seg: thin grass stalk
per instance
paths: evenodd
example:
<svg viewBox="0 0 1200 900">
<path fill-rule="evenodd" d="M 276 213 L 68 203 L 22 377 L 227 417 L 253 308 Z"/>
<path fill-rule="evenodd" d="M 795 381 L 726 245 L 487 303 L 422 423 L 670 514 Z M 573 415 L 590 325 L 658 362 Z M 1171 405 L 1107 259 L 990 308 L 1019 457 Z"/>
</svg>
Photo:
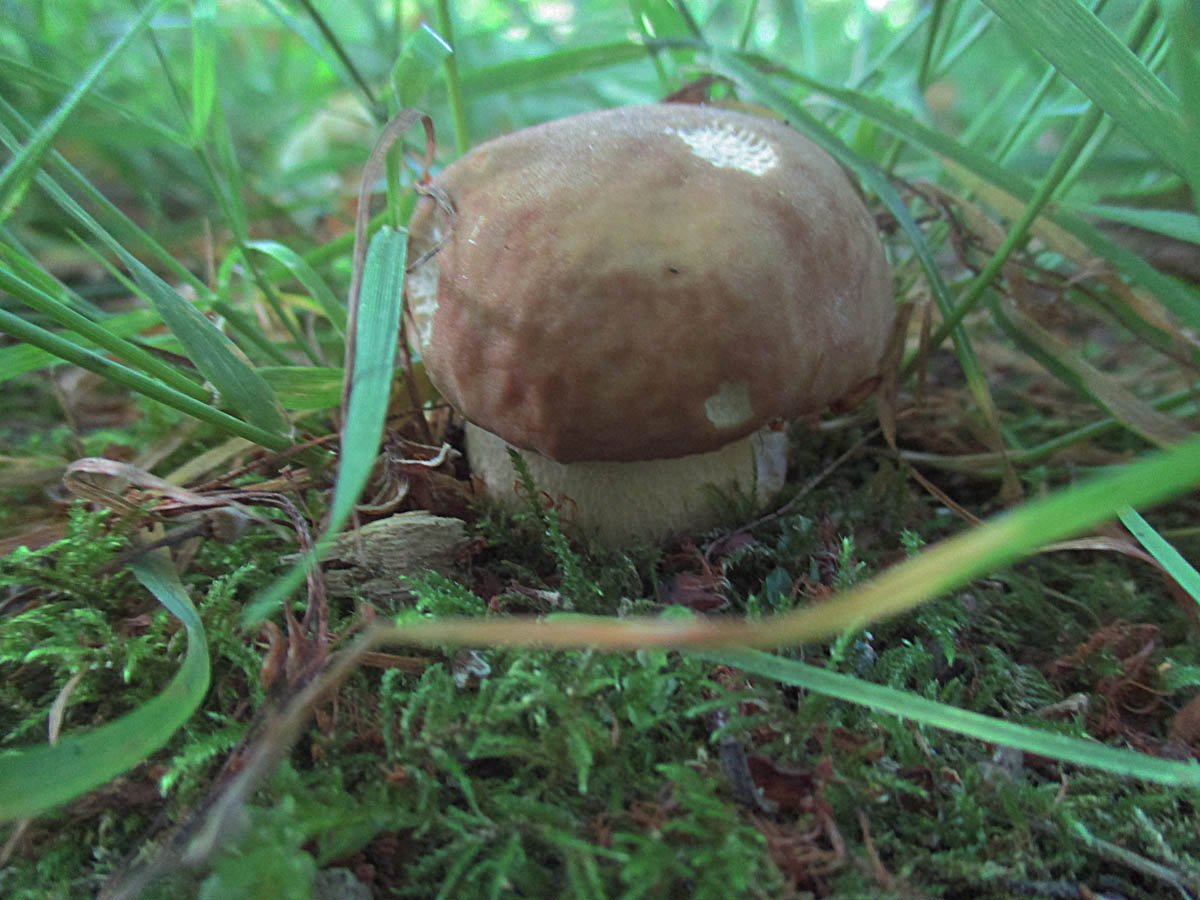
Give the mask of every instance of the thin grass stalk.
<svg viewBox="0 0 1200 900">
<path fill-rule="evenodd" d="M 377 121 L 382 121 L 387 115 L 375 95 L 373 89 L 354 63 L 336 33 L 312 3 L 311 0 L 299 0 L 300 4 L 305 10 L 337 57 L 347 73 L 366 101 L 370 110 Z"/>
<path fill-rule="evenodd" d="M 923 91 L 928 87 L 933 66 L 934 50 L 946 10 L 947 0 L 933 0 L 928 32 L 922 48 L 922 52 L 917 75 L 917 85 L 919 90 Z"/>
</svg>

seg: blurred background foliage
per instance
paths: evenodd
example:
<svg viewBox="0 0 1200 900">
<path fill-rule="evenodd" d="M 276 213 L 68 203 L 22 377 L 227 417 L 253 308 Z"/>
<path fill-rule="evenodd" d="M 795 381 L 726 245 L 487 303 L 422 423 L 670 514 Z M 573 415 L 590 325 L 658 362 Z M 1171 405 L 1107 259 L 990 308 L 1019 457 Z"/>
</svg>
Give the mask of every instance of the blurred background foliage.
<svg viewBox="0 0 1200 900">
<path fill-rule="evenodd" d="M 396 106 L 389 79 L 406 40 L 426 21 L 437 29 L 437 11 L 406 2 L 313 2 L 314 20 L 302 2 L 225 0 L 212 20 L 219 119 L 213 144 L 229 143 L 217 169 L 232 181 L 236 173 L 254 229 L 279 238 L 281 228 L 319 244 L 321 215 L 345 215 L 354 191 L 354 175 L 374 131 L 373 119 Z M 1024 175 L 1042 174 L 1087 103 L 1071 85 L 1059 77 L 1035 110 L 1028 107 L 1045 74 L 1045 63 L 977 2 L 920 3 L 915 0 L 764 0 L 760 2 L 694 2 L 687 5 L 708 44 L 739 47 L 795 72 L 878 96 Z M 594 108 L 660 99 L 706 71 L 702 52 L 664 49 L 694 41 L 690 34 L 656 32 L 655 24 L 678 22 L 656 3 L 558 2 L 462 2 L 450 4 L 468 138 L 472 143 L 518 127 Z M 58 148 L 101 189 L 167 245 L 200 247 L 204 225 L 220 225 L 221 211 L 197 156 L 184 137 L 192 78 L 194 31 L 188 9 L 170 4 L 154 20 L 153 41 L 142 41 L 120 56 L 63 128 Z M 35 123 L 49 113 L 85 70 L 130 23 L 130 9 L 106 0 L 80 0 L 67 5 L 41 0 L 8 0 L 0 5 L 0 94 Z M 1164 192 L 1178 184 L 1130 134 L 1117 130 L 1068 195 L 1078 203 Z M 47 254 L 77 257 L 60 218 L 37 196 L 28 198 L 8 227 Z M 444 79 L 436 78 L 420 101 L 439 126 L 442 158 L 456 156 Z M 810 110 L 851 127 L 842 133 L 867 150 L 883 141 L 869 122 L 847 120 L 815 93 L 805 100 Z M 939 162 L 908 148 L 893 161 L 903 177 L 937 177 Z M 1120 35 L 1144 5 L 1139 0 L 1113 0 L 1103 5 L 1103 20 Z M 942 20 L 932 49 L 922 36 L 936 10 Z M 1023 139 L 1010 144 L 1014 121 L 1022 123 Z M 338 47 L 330 44 L 317 22 L 332 28 Z"/>
</svg>

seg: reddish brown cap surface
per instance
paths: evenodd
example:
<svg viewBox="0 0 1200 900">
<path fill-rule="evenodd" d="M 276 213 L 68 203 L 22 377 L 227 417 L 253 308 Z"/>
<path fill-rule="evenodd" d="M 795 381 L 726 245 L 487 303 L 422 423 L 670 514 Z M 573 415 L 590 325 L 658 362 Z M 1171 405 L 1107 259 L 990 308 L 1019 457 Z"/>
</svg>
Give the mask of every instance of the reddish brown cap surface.
<svg viewBox="0 0 1200 900">
<path fill-rule="evenodd" d="M 720 108 L 653 104 L 585 114 L 529 128 L 480 145 L 436 177 L 433 187 L 454 207 L 453 217 L 428 197 L 421 200 L 411 221 L 410 261 L 442 242 L 437 252 L 411 272 L 406 286 L 418 344 L 432 381 L 465 418 L 515 444 L 559 461 L 655 459 L 711 451 L 776 419 L 820 411 L 875 373 L 895 316 L 890 276 L 874 222 L 841 168 L 823 151 L 782 123 Z"/>
</svg>

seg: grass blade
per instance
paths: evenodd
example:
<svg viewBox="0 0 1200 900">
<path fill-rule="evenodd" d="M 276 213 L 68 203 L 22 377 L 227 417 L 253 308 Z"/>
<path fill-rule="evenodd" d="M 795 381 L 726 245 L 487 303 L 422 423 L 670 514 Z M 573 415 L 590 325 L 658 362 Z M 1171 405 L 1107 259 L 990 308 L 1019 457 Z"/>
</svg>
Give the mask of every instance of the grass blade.
<svg viewBox="0 0 1200 900">
<path fill-rule="evenodd" d="M 437 5 L 438 28 L 444 43 L 453 49 L 443 59 L 448 104 L 451 113 L 455 146 L 457 155 L 462 156 L 470 146 L 470 141 L 464 99 L 464 94 L 459 75 L 459 60 L 460 46 L 455 42 L 453 27 L 453 13 L 448 0 L 438 0 Z"/>
<path fill-rule="evenodd" d="M 1135 54 L 1093 13 L 1077 0 L 1042 0 L 1036 4 L 1023 0 L 983 0 L 1009 26 L 1025 46 L 1035 50 L 1136 139 L 1185 177 L 1194 165 L 1194 149 L 1189 140 L 1181 102 Z"/>
<path fill-rule="evenodd" d="M 567 78 L 595 70 L 644 59 L 648 52 L 645 44 L 633 40 L 560 49 L 532 58 L 508 60 L 469 70 L 461 73 L 461 86 L 464 93 L 475 98 L 502 92 L 518 91 L 544 84 L 553 84 Z"/>
<path fill-rule="evenodd" d="M 268 448 L 281 451 L 289 448 L 291 444 L 286 438 L 234 417 L 206 403 L 174 390 L 158 381 L 100 355 L 55 333 L 32 324 L 4 309 L 0 309 L 0 333 L 6 333 L 25 344 L 92 372 L 143 395 L 209 424 L 227 433 L 245 438 Z"/>
<path fill-rule="evenodd" d="M 203 143 L 216 97 L 216 0 L 195 0 L 192 11 L 192 107 L 191 134 L 193 142 L 198 146 Z"/>
<path fill-rule="evenodd" d="M 365 261 L 355 333 L 355 353 L 346 418 L 342 431 L 337 483 L 324 534 L 307 560 L 297 565 L 262 592 L 245 608 L 242 619 L 244 626 L 259 623 L 302 583 L 310 565 L 314 564 L 348 520 L 376 462 L 390 395 L 399 325 L 408 233 L 384 226 L 372 237 Z"/>
<path fill-rule="evenodd" d="M 43 157 L 71 114 L 108 68 L 148 24 L 159 8 L 165 5 L 165 0 L 152 0 L 129 28 L 88 71 L 45 121 L 36 129 L 25 146 L 15 153 L 0 173 L 0 223 L 9 217 L 21 199 Z"/>
<path fill-rule="evenodd" d="M 1181 96 L 1187 141 L 1193 149 L 1188 170 L 1185 175 L 1191 185 L 1194 207 L 1200 212 L 1200 155 L 1194 152 L 1196 147 L 1200 146 L 1200 11 L 1193 0 L 1167 0 L 1165 6 L 1168 13 L 1171 32 L 1171 68 Z"/>
<path fill-rule="evenodd" d="M 1123 508 L 1149 505 L 1180 494 L 1200 484 L 1200 438 L 1192 438 L 1169 449 L 1107 471 L 1080 484 L 1028 502 L 979 526 L 933 545 L 912 558 L 845 592 L 803 609 L 751 621 L 671 620 L 573 616 L 536 622 L 519 618 L 487 621 L 459 619 L 407 622 L 389 632 L 389 641 L 430 646 L 444 644 L 486 646 L 592 647 L 599 649 L 635 649 L 652 646 L 683 648 L 742 647 L 771 649 L 827 639 L 852 629 L 908 611 L 970 581 L 1021 559 L 1050 544 L 1077 535 L 1116 516 Z"/>
<path fill-rule="evenodd" d="M 372 238 L 365 263 L 355 339 L 355 355 L 349 403 L 341 437 L 338 478 L 330 513 L 329 532 L 336 532 L 347 522 L 376 462 L 390 395 L 399 325 L 407 246 L 407 232 L 384 227 Z"/>
<path fill-rule="evenodd" d="M 177 279 L 196 288 L 203 295 L 206 286 L 144 229 L 113 203 L 57 151 L 51 151 L 47 157 L 47 169 L 55 171 L 62 180 L 68 183 L 104 214 L 111 228 L 115 226 L 119 237 L 124 238 L 126 248 L 141 247 Z M 118 241 L 45 170 L 36 175 L 36 182 L 61 209 L 107 246 L 112 247 L 119 246 Z M 8 127 L 0 126 L 0 138 L 11 151 L 16 151 L 18 134 L 32 131 L 20 113 L 0 97 L 0 111 L 7 120 Z"/>
<path fill-rule="evenodd" d="M 343 304 L 339 302 L 333 292 L 307 261 L 289 247 L 274 241 L 263 240 L 247 242 L 246 247 L 263 253 L 284 266 L 309 293 L 340 335 L 345 333 L 347 313 Z"/>
<path fill-rule="evenodd" d="M 268 385 L 223 333 L 194 306 L 186 301 L 164 281 L 131 256 L 124 254 L 126 263 L 131 269 L 135 280 L 181 345 L 192 362 L 228 403 L 240 412 L 245 419 L 276 435 L 285 436 L 291 432 L 291 427 Z"/>
<path fill-rule="evenodd" d="M 313 411 L 336 408 L 340 404 L 344 371 L 339 367 L 286 366 L 259 367 L 258 372 L 266 381 L 285 409 L 299 411 Z"/>
<path fill-rule="evenodd" d="M 950 174 L 972 191 L 978 192 L 1005 217 L 1017 219 L 1034 196 L 1036 189 L 1019 176 L 1003 168 L 990 159 L 939 130 L 931 127 L 885 101 L 786 69 L 781 73 L 791 80 L 830 98 L 838 104 L 856 112 L 917 147 L 939 157 Z M 1177 280 L 1162 274 L 1137 254 L 1103 235 L 1080 216 L 1061 206 L 1044 209 L 1042 217 L 1033 223 L 1033 233 L 1051 242 L 1068 235 L 1097 258 L 1108 261 L 1137 284 L 1153 293 L 1160 302 L 1190 328 L 1200 331 L 1200 295 Z M 1047 224 L 1061 234 L 1048 233 Z"/>
<path fill-rule="evenodd" d="M 412 107 L 421 104 L 434 78 L 448 56 L 453 52 L 451 47 L 424 22 L 419 29 L 406 39 L 402 51 L 391 71 L 391 83 L 400 108 Z"/>
<path fill-rule="evenodd" d="M 1119 518 L 1124 525 L 1163 568 L 1196 602 L 1200 604 L 1200 573 L 1133 508 L 1120 511 Z"/>
<path fill-rule="evenodd" d="M 80 735 L 69 734 L 54 744 L 0 755 L 0 822 L 29 817 L 55 807 L 109 781 L 127 771 L 164 745 L 198 708 L 209 686 L 210 670 L 204 627 L 167 555 L 154 552 L 129 564 L 138 580 L 183 624 L 187 635 L 187 650 L 177 673 L 162 692 L 132 712 L 116 720 Z"/>
<path fill-rule="evenodd" d="M 1045 368 L 1078 393 L 1089 398 L 1128 429 L 1144 440 L 1162 447 L 1185 439 L 1190 433 L 1186 426 L 1177 419 L 1155 409 L 1132 394 L 1114 377 L 1096 369 L 1079 356 L 1074 349 L 1011 304 L 998 301 L 990 306 L 995 320 L 1016 343 Z"/>
<path fill-rule="evenodd" d="M 1200 217 L 1192 213 L 1173 210 L 1094 204 L 1080 208 L 1080 212 L 1110 221 L 1163 235 L 1177 240 L 1200 245 Z"/>
<path fill-rule="evenodd" d="M 957 708 L 916 695 L 758 651 L 748 650 L 702 651 L 696 655 L 709 661 L 732 666 L 787 684 L 803 687 L 828 696 L 991 743 L 996 743 L 1065 762 L 1172 786 L 1200 786 L 1200 765 L 1157 758 L 1143 753 L 1106 746 L 1093 741 L 1053 733 Z"/>
<path fill-rule="evenodd" d="M 61 301 L 28 283 L 5 268 L 0 268 L 0 288 L 35 310 L 51 318 L 87 341 L 196 400 L 207 401 L 210 394 L 202 386 L 160 358 L 115 333 L 107 323 L 96 322 L 74 310 Z"/>
<path fill-rule="evenodd" d="M 133 139 L 155 140 L 167 145 L 186 144 L 185 135 L 148 116 L 135 114 L 128 108 L 105 94 L 99 88 L 95 88 L 81 100 L 80 109 L 91 108 L 99 115 L 120 120 L 122 131 Z M 45 71 L 8 56 L 0 55 L 0 77 L 14 84 L 35 88 L 51 96 L 63 96 L 71 90 L 72 83 Z"/>
</svg>

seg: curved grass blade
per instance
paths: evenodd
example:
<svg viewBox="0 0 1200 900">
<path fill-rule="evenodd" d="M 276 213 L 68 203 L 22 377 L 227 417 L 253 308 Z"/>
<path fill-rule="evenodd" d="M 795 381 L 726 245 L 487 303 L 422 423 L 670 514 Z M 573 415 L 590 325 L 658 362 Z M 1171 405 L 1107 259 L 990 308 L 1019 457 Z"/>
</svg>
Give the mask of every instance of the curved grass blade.
<svg viewBox="0 0 1200 900">
<path fill-rule="evenodd" d="M 343 304 L 339 302 L 333 292 L 307 261 L 289 247 L 275 241 L 262 240 L 249 242 L 244 246 L 265 254 L 284 266 L 304 287 L 320 307 L 340 335 L 345 333 L 347 313 Z"/>
<path fill-rule="evenodd" d="M 0 288 L 33 309 L 53 319 L 60 325 L 129 364 L 196 400 L 207 401 L 210 394 L 200 384 L 183 374 L 179 370 L 135 344 L 114 333 L 107 322 L 97 322 L 76 311 L 57 298 L 53 297 L 4 268 L 0 268 Z"/>
<path fill-rule="evenodd" d="M 1158 758 L 1143 753 L 1111 747 L 1092 741 L 1053 733 L 957 708 L 903 691 L 867 682 L 860 679 L 754 650 L 700 651 L 697 656 L 716 663 L 732 666 L 782 683 L 806 688 L 825 695 L 980 740 L 1007 746 L 1072 764 L 1098 769 L 1122 776 L 1175 786 L 1200 787 L 1200 765 Z"/>
<path fill-rule="evenodd" d="M 1043 547 L 1077 535 L 1116 516 L 1123 508 L 1152 505 L 1200 485 L 1200 436 L 1160 451 L 1081 483 L 1028 502 L 963 533 L 944 540 L 866 582 L 814 606 L 752 621 L 625 619 L 577 616 L 537 621 L 519 618 L 486 621 L 450 618 L 407 622 L 388 631 L 388 641 L 426 646 L 443 644 L 485 646 L 593 647 L 606 650 L 666 646 L 683 649 L 724 647 L 779 648 L 828 638 L 906 612 L 972 580 L 1024 558 Z"/>
<path fill-rule="evenodd" d="M 30 817 L 69 801 L 129 770 L 164 745 L 200 705 L 210 681 L 209 659 L 203 625 L 168 557 L 153 552 L 129 564 L 137 579 L 183 624 L 187 635 L 187 648 L 181 668 L 162 692 L 126 716 L 82 734 L 65 736 L 54 744 L 0 755 L 0 822 Z"/>
</svg>

